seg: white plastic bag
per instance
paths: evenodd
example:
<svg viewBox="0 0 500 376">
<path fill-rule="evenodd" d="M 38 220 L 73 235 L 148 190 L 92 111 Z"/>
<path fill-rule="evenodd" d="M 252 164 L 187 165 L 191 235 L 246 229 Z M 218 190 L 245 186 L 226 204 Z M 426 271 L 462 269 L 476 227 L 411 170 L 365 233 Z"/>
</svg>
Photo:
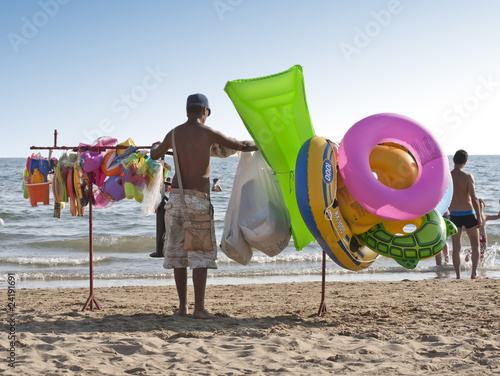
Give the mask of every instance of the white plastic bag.
<svg viewBox="0 0 500 376">
<path fill-rule="evenodd" d="M 239 226 L 244 238 L 250 246 L 272 257 L 277 255 L 287 247 L 291 237 L 291 225 L 290 216 L 285 204 L 277 179 L 272 170 L 265 161 L 260 152 L 255 151 L 246 165 L 245 172 L 245 182 L 241 187 L 240 209 Z"/>
<path fill-rule="evenodd" d="M 253 250 L 243 237 L 239 225 L 241 194 L 242 187 L 246 180 L 245 176 L 248 163 L 252 157 L 250 153 L 244 153 L 238 152 L 238 156 L 240 160 L 236 171 L 232 189 L 224 221 L 224 228 L 221 243 L 221 248 L 224 254 L 233 260 L 241 264 L 246 265 L 251 259 L 253 254 Z"/>
<path fill-rule="evenodd" d="M 224 222 L 224 229 L 221 246 L 223 251 L 228 257 L 241 264 L 246 265 L 253 255 L 253 248 L 260 251 L 271 257 L 275 256 L 285 249 L 291 239 L 291 225 L 289 213 L 287 209 L 277 180 L 272 171 L 263 158 L 259 151 L 251 153 L 239 153 L 240 161 L 237 168 L 232 190 Z"/>
</svg>

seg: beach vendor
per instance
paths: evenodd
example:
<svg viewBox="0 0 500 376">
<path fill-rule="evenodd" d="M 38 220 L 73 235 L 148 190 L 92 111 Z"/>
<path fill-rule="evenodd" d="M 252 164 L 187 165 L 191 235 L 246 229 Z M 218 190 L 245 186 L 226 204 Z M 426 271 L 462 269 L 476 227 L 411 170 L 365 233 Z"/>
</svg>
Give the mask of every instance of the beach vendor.
<svg viewBox="0 0 500 376">
<path fill-rule="evenodd" d="M 163 156 L 168 150 L 172 149 L 175 165 L 175 172 L 168 202 L 165 206 L 165 236 L 164 253 L 165 257 L 164 268 L 173 270 L 179 301 L 179 308 L 176 314 L 183 315 L 188 314 L 187 297 L 187 266 L 192 269 L 195 300 L 193 318 L 209 318 L 213 317 L 205 308 L 204 304 L 207 275 L 207 269 L 217 269 L 216 261 L 217 251 L 213 219 L 213 210 L 210 200 L 210 161 L 211 145 L 218 144 L 238 151 L 256 151 L 257 147 L 253 141 L 241 141 L 228 137 L 204 124 L 211 112 L 207 97 L 202 94 L 193 94 L 187 97 L 187 121 L 168 132 L 163 141 L 152 144 L 151 157 L 156 160 Z"/>
</svg>

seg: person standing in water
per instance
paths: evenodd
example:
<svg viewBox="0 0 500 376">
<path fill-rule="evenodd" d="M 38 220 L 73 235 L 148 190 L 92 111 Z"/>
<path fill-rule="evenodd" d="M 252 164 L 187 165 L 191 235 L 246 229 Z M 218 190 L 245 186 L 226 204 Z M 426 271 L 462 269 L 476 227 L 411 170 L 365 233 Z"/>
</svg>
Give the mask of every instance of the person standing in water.
<svg viewBox="0 0 500 376">
<path fill-rule="evenodd" d="M 482 215 L 481 210 L 475 189 L 475 184 L 473 176 L 463 171 L 469 156 L 465 150 L 460 149 L 455 154 L 453 158 L 454 168 L 451 172 L 453 183 L 453 194 L 449 209 L 450 211 L 450 219 L 456 226 L 458 231 L 452 238 L 453 253 L 452 258 L 457 280 L 461 278 L 461 260 L 460 255 L 462 244 L 462 237 L 463 227 L 465 227 L 471 246 L 471 256 L 472 266 L 471 279 L 478 279 L 477 270 L 479 259 L 479 230 L 482 225 Z"/>
<path fill-rule="evenodd" d="M 212 191 L 217 192 L 222 191 L 222 190 L 221 186 L 217 183 L 219 179 L 215 178 L 213 180 Z"/>
<path fill-rule="evenodd" d="M 483 267 L 485 260 L 485 256 L 487 248 L 487 243 L 486 222 L 490 220 L 495 220 L 500 219 L 500 212 L 495 215 L 484 215 L 484 211 L 486 207 L 485 201 L 483 199 L 479 199 L 480 206 L 482 215 L 482 225 L 479 230 L 480 240 L 479 239 L 480 245 L 480 254 L 479 265 Z M 470 250 L 465 257 L 465 261 L 468 262 L 470 261 L 471 254 Z"/>
</svg>

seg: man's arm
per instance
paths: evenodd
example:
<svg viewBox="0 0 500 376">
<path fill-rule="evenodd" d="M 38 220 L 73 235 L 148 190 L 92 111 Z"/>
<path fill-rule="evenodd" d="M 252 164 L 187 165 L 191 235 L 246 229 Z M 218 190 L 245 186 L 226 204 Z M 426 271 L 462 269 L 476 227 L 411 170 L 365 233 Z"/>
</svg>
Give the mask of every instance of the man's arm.
<svg viewBox="0 0 500 376">
<path fill-rule="evenodd" d="M 258 150 L 258 148 L 255 143 L 256 142 L 250 141 L 240 141 L 236 139 L 227 136 L 220 132 L 209 128 L 212 134 L 212 144 L 217 143 L 230 149 L 241 151 L 254 151 Z"/>
<path fill-rule="evenodd" d="M 150 155 L 153 160 L 157 160 L 164 156 L 168 150 L 173 146 L 171 146 L 170 137 L 171 131 L 167 133 L 167 134 L 162 142 L 157 142 L 153 143 L 151 150 Z"/>
<path fill-rule="evenodd" d="M 500 219 L 500 212 L 496 215 L 489 215 L 485 216 L 485 220 L 487 221 L 491 220 L 495 220 Z"/>
<path fill-rule="evenodd" d="M 496 215 L 489 215 L 485 216 L 485 220 L 487 221 L 488 220 L 495 220 L 500 219 L 500 210 L 499 213 Z M 499 201 L 500 203 L 500 200 Z"/>
<path fill-rule="evenodd" d="M 475 184 L 474 179 L 472 175 L 470 175 L 470 180 L 468 186 L 468 191 L 472 204 L 473 207 L 476 213 L 477 223 L 478 221 L 477 227 L 481 227 L 482 223 L 482 216 L 481 209 L 476 193 L 475 188 Z"/>
</svg>

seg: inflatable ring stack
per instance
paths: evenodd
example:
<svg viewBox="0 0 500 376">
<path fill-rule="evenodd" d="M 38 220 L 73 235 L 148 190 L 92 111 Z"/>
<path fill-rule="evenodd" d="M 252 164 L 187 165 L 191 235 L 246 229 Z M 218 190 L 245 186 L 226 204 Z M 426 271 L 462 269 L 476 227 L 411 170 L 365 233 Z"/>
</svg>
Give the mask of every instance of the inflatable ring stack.
<svg viewBox="0 0 500 376">
<path fill-rule="evenodd" d="M 352 226 L 359 241 L 377 253 L 392 258 L 401 265 L 410 269 L 415 268 L 419 260 L 435 256 L 441 251 L 445 244 L 447 236 L 456 233 L 456 229 L 452 223 L 442 218 L 441 207 L 449 204 L 450 192 L 450 177 L 447 157 L 441 151 L 439 146 L 430 133 L 418 123 L 404 116 L 393 114 L 378 114 L 367 117 L 351 127 L 342 140 L 339 147 L 339 168 L 341 179 L 339 200 L 347 221 L 352 221 Z M 388 159 L 381 153 L 374 162 L 374 152 L 384 146 L 399 148 L 393 156 Z M 413 224 L 416 229 L 412 232 L 394 230 L 405 228 L 405 224 Z M 359 207 L 366 211 L 361 217 Z M 403 176 L 408 176 L 409 180 L 404 182 Z M 353 213 L 352 207 L 358 209 Z"/>
<path fill-rule="evenodd" d="M 438 144 L 430 133 L 426 131 L 424 127 L 411 119 L 398 114 L 376 114 L 363 119 L 351 127 L 342 139 L 339 148 L 339 169 L 345 184 L 352 196 L 368 211 L 380 217 L 391 220 L 405 220 L 419 218 L 432 211 L 442 199 L 448 186 L 449 180 L 449 169 L 447 157 L 443 155 Z M 415 160 L 418 167 L 418 175 L 414 183 L 406 189 L 397 189 L 389 187 L 383 184 L 374 176 L 369 163 L 369 156 L 373 148 L 377 145 L 386 142 L 392 142 L 403 146 L 409 151 Z"/>
<path fill-rule="evenodd" d="M 323 137 L 314 136 L 303 144 L 299 151 L 296 164 L 295 181 L 295 187 L 299 209 L 303 219 L 311 233 L 332 260 L 340 266 L 349 270 L 358 271 L 371 265 L 379 255 L 366 247 L 360 245 L 342 216 L 337 202 L 335 198 L 336 194 L 337 164 L 336 160 L 337 148 L 335 144 Z"/>
</svg>

